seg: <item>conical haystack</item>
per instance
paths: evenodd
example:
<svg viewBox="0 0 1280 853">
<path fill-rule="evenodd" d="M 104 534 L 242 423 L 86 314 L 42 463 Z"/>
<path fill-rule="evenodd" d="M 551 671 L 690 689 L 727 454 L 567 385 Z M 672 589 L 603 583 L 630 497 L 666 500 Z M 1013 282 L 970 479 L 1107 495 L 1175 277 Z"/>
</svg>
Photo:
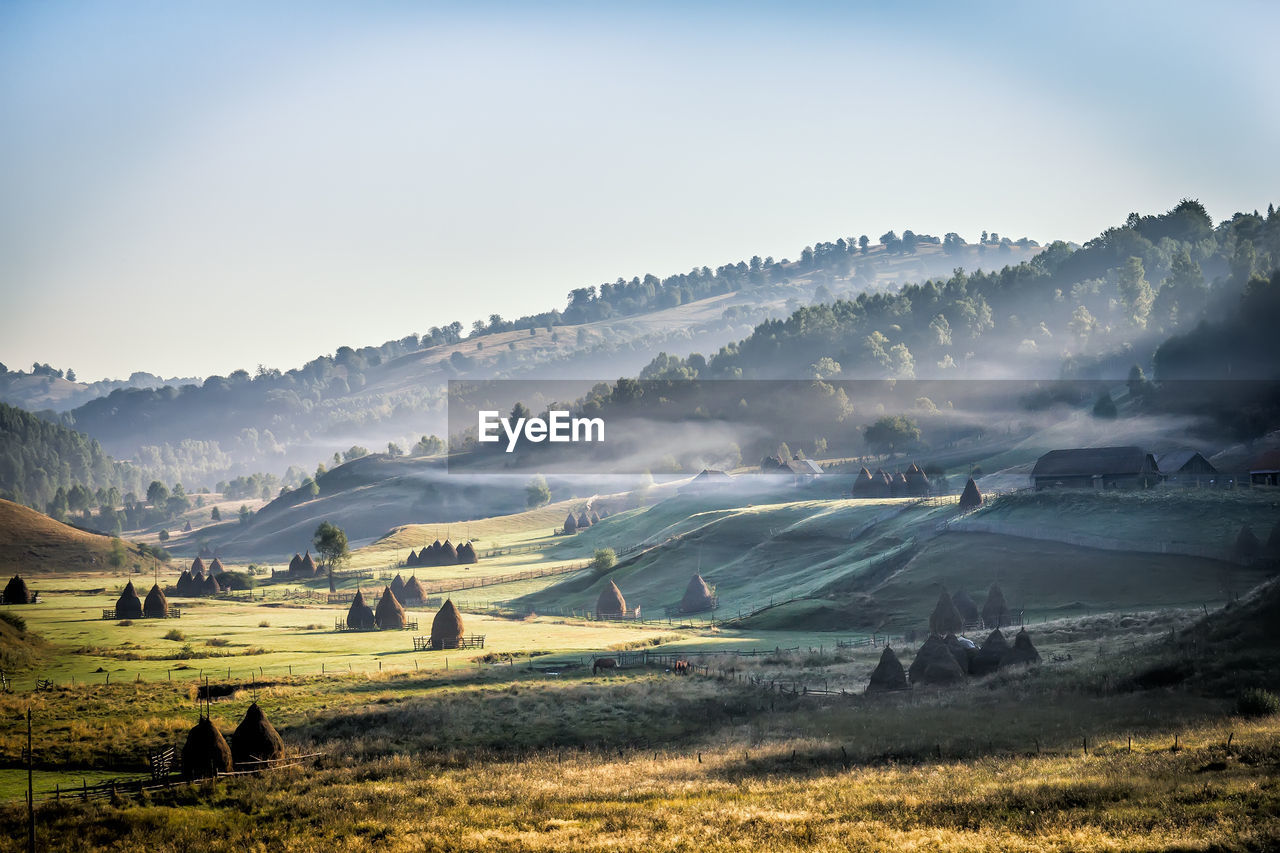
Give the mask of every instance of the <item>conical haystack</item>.
<svg viewBox="0 0 1280 853">
<path fill-rule="evenodd" d="M 117 601 L 115 610 L 117 619 L 140 619 L 143 615 L 142 603 L 131 581 L 129 581 Z"/>
<path fill-rule="evenodd" d="M 438 552 L 437 557 L 439 565 L 454 565 L 459 562 L 456 547 L 447 538 Z"/>
<path fill-rule="evenodd" d="M 304 576 L 314 576 L 320 573 L 320 567 L 310 553 L 308 548 L 303 557 L 300 572 Z"/>
<path fill-rule="evenodd" d="M 221 594 L 222 590 L 221 583 L 211 574 L 205 578 L 202 587 L 202 594 L 208 596 Z"/>
<path fill-rule="evenodd" d="M 577 532 L 578 527 L 576 518 L 571 511 L 567 516 L 563 526 L 564 533 L 569 534 L 573 534 Z"/>
<path fill-rule="evenodd" d="M 611 580 L 599 595 L 596 606 L 597 616 L 622 616 L 627 610 L 625 599 L 616 584 Z"/>
<path fill-rule="evenodd" d="M 852 488 L 852 494 L 856 497 L 866 497 L 871 495 L 874 491 L 872 477 L 869 471 L 866 467 L 861 467 L 855 479 Z"/>
<path fill-rule="evenodd" d="M 680 610 L 684 613 L 691 613 L 707 611 L 713 608 L 715 601 L 712 591 L 700 574 L 695 574 L 691 579 L 680 602 Z"/>
<path fill-rule="evenodd" d="M 975 676 L 987 675 L 997 670 L 1004 655 L 1010 649 L 1010 645 L 999 630 L 995 629 L 988 636 L 977 653 L 973 658 L 970 669 L 970 673 Z"/>
<path fill-rule="evenodd" d="M 432 566 L 436 566 L 441 565 L 441 554 L 443 547 L 442 543 L 437 538 L 427 549 L 427 560 L 425 565 Z"/>
<path fill-rule="evenodd" d="M 942 638 L 934 634 L 929 637 L 918 652 L 909 669 L 910 683 L 915 684 L 927 684 L 940 685 L 957 683 L 964 680 L 965 674 Z"/>
<path fill-rule="evenodd" d="M 184 570 L 175 585 L 175 594 L 179 596 L 188 596 L 194 594 L 191 592 L 192 584 L 192 578 L 188 571 Z"/>
<path fill-rule="evenodd" d="M 209 567 L 207 574 L 210 576 L 215 576 L 225 572 L 225 568 L 219 558 L 215 557 Z"/>
<path fill-rule="evenodd" d="M 1011 666 L 1032 664 L 1040 662 L 1040 657 L 1024 627 L 1015 637 L 1012 646 L 1002 657 L 1000 663 L 1000 669 Z"/>
<path fill-rule="evenodd" d="M 986 601 L 983 606 L 981 615 L 985 627 L 992 628 L 998 628 L 1009 624 L 1010 614 L 1002 591 L 998 584 L 993 583 L 989 590 Z"/>
<path fill-rule="evenodd" d="M 960 498 L 958 506 L 961 511 L 966 511 L 979 508 L 982 503 L 982 496 L 974 480 L 969 478 Z"/>
<path fill-rule="evenodd" d="M 384 590 L 383 594 L 378 603 L 375 613 L 375 621 L 378 628 L 382 630 L 396 630 L 403 629 L 407 622 L 406 614 L 397 597 L 391 587 L 387 586 Z"/>
<path fill-rule="evenodd" d="M 461 615 L 452 601 L 448 599 L 441 607 L 433 619 L 430 638 L 430 644 L 433 649 L 444 649 L 457 648 L 464 635 L 464 627 Z"/>
<path fill-rule="evenodd" d="M 893 497 L 905 497 L 908 493 L 908 484 L 904 474 L 900 471 L 891 476 L 891 493 Z"/>
<path fill-rule="evenodd" d="M 412 576 L 405 585 L 405 591 L 402 603 L 408 606 L 415 606 L 420 607 L 424 605 L 428 596 L 416 576 Z"/>
<path fill-rule="evenodd" d="M 8 583 L 4 589 L 3 598 L 3 604 L 28 604 L 30 600 L 29 590 L 25 582 L 20 575 L 15 575 Z"/>
<path fill-rule="evenodd" d="M 231 751 L 224 737 L 208 718 L 202 718 L 189 732 L 182 750 L 182 775 L 187 778 L 201 778 L 229 772 L 233 769 L 233 759 Z"/>
<path fill-rule="evenodd" d="M 961 590 L 951 596 L 952 602 L 964 623 L 967 625 L 980 621 L 980 612 L 976 604 L 965 590 Z"/>
<path fill-rule="evenodd" d="M 193 578 L 198 572 L 202 577 L 205 571 L 205 565 L 201 557 L 197 556 L 193 561 L 189 570 Z"/>
<path fill-rule="evenodd" d="M 585 511 L 577 515 L 577 525 L 579 530 L 585 529 L 591 527 L 591 521 Z"/>
<path fill-rule="evenodd" d="M 247 709 L 244 719 L 234 731 L 231 745 L 233 761 L 239 770 L 252 769 L 263 766 L 263 762 L 273 762 L 284 757 L 284 744 L 278 732 L 266 717 L 255 701 Z"/>
<path fill-rule="evenodd" d="M 478 554 L 472 542 L 468 541 L 461 544 L 457 550 L 457 562 L 460 564 L 474 564 L 478 563 Z"/>
<path fill-rule="evenodd" d="M 950 595 L 943 589 L 934 610 L 929 619 L 929 628 L 931 633 L 941 635 L 954 634 L 963 631 L 963 619 L 954 604 Z"/>
<path fill-rule="evenodd" d="M 909 689 L 906 673 L 898 657 L 891 647 L 886 646 L 881 656 L 877 666 L 873 671 L 866 689 L 866 693 L 888 692 Z"/>
<path fill-rule="evenodd" d="M 977 653 L 977 649 L 971 641 L 958 637 L 954 634 L 948 634 L 944 641 L 953 657 L 963 672 L 967 675 L 972 672 L 972 662 Z"/>
<path fill-rule="evenodd" d="M 302 569 L 303 561 L 301 555 L 295 552 L 288 566 L 288 572 L 292 575 L 296 575 L 300 573 Z"/>
<path fill-rule="evenodd" d="M 408 567 L 417 567 L 419 564 L 419 558 L 417 552 L 411 549 L 410 555 L 406 558 L 405 565 Z"/>
<path fill-rule="evenodd" d="M 373 630 L 376 626 L 374 613 L 365 600 L 362 590 L 358 590 L 347 614 L 346 624 L 349 629 L 358 630 Z"/>
<path fill-rule="evenodd" d="M 908 494 L 912 496 L 922 497 L 928 495 L 930 488 L 930 484 L 927 477 L 917 464 L 913 463 L 905 473 Z"/>
<path fill-rule="evenodd" d="M 148 618 L 167 618 L 167 612 L 168 608 L 166 598 L 158 583 L 153 585 L 147 596 L 143 605 L 143 609 L 144 615 Z"/>
<path fill-rule="evenodd" d="M 389 588 L 396 596 L 397 601 L 403 601 L 405 589 L 405 584 L 401 576 L 398 572 L 391 583 Z"/>
<path fill-rule="evenodd" d="M 601 519 L 600 515 L 593 509 L 588 511 L 588 518 L 593 526 L 599 523 Z"/>
<path fill-rule="evenodd" d="M 1253 559 L 1261 554 L 1261 543 L 1248 524 L 1244 524 L 1240 530 L 1233 547 L 1233 555 L 1238 559 Z"/>
</svg>

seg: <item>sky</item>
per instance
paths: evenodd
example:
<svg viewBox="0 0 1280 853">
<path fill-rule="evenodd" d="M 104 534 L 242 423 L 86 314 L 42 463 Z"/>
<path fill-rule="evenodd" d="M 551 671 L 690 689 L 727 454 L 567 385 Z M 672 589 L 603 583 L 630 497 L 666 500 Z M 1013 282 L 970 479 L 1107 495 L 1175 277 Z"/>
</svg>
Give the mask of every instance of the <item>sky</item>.
<svg viewBox="0 0 1280 853">
<path fill-rule="evenodd" d="M 763 256 L 796 258 L 805 244 L 889 230 L 1085 241 L 1132 212 L 1161 213 L 1185 197 L 1199 198 L 1218 220 L 1280 199 L 1280 89 L 1270 59 L 1280 14 L 1278 3 L 533 3 L 9 2 L 0 7 L 0 358 L 12 370 L 45 361 L 87 380 L 126 377 L 135 370 L 182 378 L 297 365 L 342 346 L 374 345 L 449 322 L 561 309 L 570 289 L 650 273 L 661 276 Z"/>
</svg>

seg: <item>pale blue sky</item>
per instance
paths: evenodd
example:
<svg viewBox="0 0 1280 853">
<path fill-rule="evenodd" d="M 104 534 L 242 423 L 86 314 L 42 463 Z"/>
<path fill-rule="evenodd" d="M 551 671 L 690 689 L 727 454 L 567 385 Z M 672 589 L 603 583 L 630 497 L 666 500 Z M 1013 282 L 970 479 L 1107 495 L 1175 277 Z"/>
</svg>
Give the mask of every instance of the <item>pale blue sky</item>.
<svg viewBox="0 0 1280 853">
<path fill-rule="evenodd" d="M 372 3 L 5 3 L 0 15 L 0 362 L 24 369 L 38 359 L 95 379 L 141 371 L 200 376 L 265 364 L 287 368 L 342 345 L 365 345 L 496 311 L 508 317 L 559 306 L 570 288 L 651 272 L 662 275 L 763 255 L 795 257 L 806 243 L 890 229 L 1084 240 L 1133 211 L 1165 211 L 1185 195 L 1201 199 L 1217 219 L 1280 199 L 1280 96 L 1270 58 L 1280 19 L 1275 3 L 688 4 Z"/>
</svg>

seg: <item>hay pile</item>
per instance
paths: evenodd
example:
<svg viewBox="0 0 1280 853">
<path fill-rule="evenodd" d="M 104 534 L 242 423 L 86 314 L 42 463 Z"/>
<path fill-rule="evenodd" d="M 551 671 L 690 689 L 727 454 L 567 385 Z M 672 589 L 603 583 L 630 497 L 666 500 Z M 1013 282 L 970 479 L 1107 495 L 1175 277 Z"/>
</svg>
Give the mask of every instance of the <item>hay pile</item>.
<svg viewBox="0 0 1280 853">
<path fill-rule="evenodd" d="M 908 671 L 911 684 L 948 685 L 965 681 L 965 673 L 943 639 L 934 633 L 927 639 L 918 652 Z"/>
<path fill-rule="evenodd" d="M 464 635 L 464 625 L 460 614 L 451 599 L 447 599 L 433 619 L 430 638 L 430 644 L 433 649 L 456 648 Z"/>
<path fill-rule="evenodd" d="M 410 553 L 406 559 L 405 564 L 408 567 L 416 567 L 420 565 L 419 560 L 419 556 L 415 550 L 411 549 Z"/>
<path fill-rule="evenodd" d="M 288 568 L 289 574 L 296 575 L 300 573 L 302 569 L 303 561 L 301 555 L 295 553 L 289 563 Z"/>
<path fill-rule="evenodd" d="M 692 613 L 712 610 L 714 603 L 714 597 L 712 591 L 700 574 L 695 574 L 688 585 L 680 603 L 680 610 L 684 613 Z"/>
<path fill-rule="evenodd" d="M 1024 627 L 1016 635 L 1012 646 L 1002 657 L 1000 661 L 1000 668 L 1012 666 L 1033 664 L 1040 662 L 1040 657 Z"/>
<path fill-rule="evenodd" d="M 468 541 L 458 546 L 457 551 L 457 562 L 460 564 L 474 564 L 478 563 L 478 554 L 472 542 Z"/>
<path fill-rule="evenodd" d="M 597 616 L 622 616 L 627 610 L 626 602 L 617 585 L 611 580 L 599 595 L 596 606 Z"/>
<path fill-rule="evenodd" d="M 585 529 L 591 527 L 591 521 L 586 512 L 584 511 L 577 516 L 577 526 L 579 530 Z"/>
<path fill-rule="evenodd" d="M 362 590 L 358 590 L 347 613 L 346 624 L 349 629 L 358 630 L 373 630 L 376 626 L 374 613 L 365 600 Z"/>
<path fill-rule="evenodd" d="M 577 532 L 578 527 L 576 518 L 571 511 L 567 516 L 563 526 L 564 533 L 569 534 L 573 534 Z"/>
<path fill-rule="evenodd" d="M 439 565 L 453 565 L 458 563 L 458 553 L 455 547 L 447 537 L 445 541 L 437 553 L 437 560 Z"/>
<path fill-rule="evenodd" d="M 960 511 L 966 511 L 979 508 L 982 504 L 982 496 L 972 477 L 968 480 L 960 498 L 958 506 Z"/>
<path fill-rule="evenodd" d="M 427 594 L 415 576 L 411 576 L 409 580 L 405 585 L 404 597 L 402 603 L 411 606 L 423 606 L 427 598 Z"/>
<path fill-rule="evenodd" d="M 404 610 L 391 587 L 387 585 L 378 604 L 374 617 L 377 627 L 382 630 L 397 630 L 402 629 L 406 626 L 407 618 Z"/>
<path fill-rule="evenodd" d="M 245 717 L 233 733 L 231 745 L 232 758 L 237 766 L 245 770 L 245 765 L 254 764 L 261 766 L 261 762 L 273 762 L 284 757 L 284 744 L 278 732 L 265 716 L 256 702 L 253 702 L 246 711 Z"/>
<path fill-rule="evenodd" d="M 988 636 L 977 653 L 973 657 L 970 668 L 971 675 L 978 676 L 986 675 L 996 671 L 999 667 L 1002 659 L 1011 647 L 999 630 L 995 629 Z"/>
<path fill-rule="evenodd" d="M 927 477 L 917 464 L 913 462 L 907 470 L 905 476 L 909 495 L 920 497 L 928 496 L 930 489 L 930 484 Z"/>
<path fill-rule="evenodd" d="M 934 610 L 929 619 L 929 629 L 932 634 L 945 635 L 962 632 L 964 623 L 961 615 L 955 606 L 951 597 L 944 589 L 940 595 Z"/>
<path fill-rule="evenodd" d="M 872 476 L 865 466 L 859 470 L 852 487 L 852 493 L 854 497 L 867 497 L 872 496 L 874 490 Z"/>
<path fill-rule="evenodd" d="M 220 584 L 214 576 L 210 573 L 205 579 L 202 586 L 202 595 L 211 596 L 221 594 L 222 588 Z"/>
<path fill-rule="evenodd" d="M 397 601 L 403 601 L 405 592 L 405 584 L 400 574 L 398 572 L 389 586 L 390 590 L 395 594 Z"/>
<path fill-rule="evenodd" d="M 869 694 L 873 693 L 903 690 L 909 689 L 906 672 L 896 654 L 891 647 L 886 646 L 876 667 L 872 673 L 865 692 Z"/>
<path fill-rule="evenodd" d="M 115 610 L 117 619 L 140 619 L 143 615 L 142 603 L 131 581 L 129 581 L 117 601 Z"/>
<path fill-rule="evenodd" d="M 970 596 L 963 590 L 956 592 L 952 597 L 952 601 L 955 607 L 965 624 L 975 623 L 980 620 L 980 612 L 976 604 Z"/>
<path fill-rule="evenodd" d="M 908 484 L 904 474 L 900 471 L 891 476 L 891 493 L 893 497 L 905 497 L 908 493 Z"/>
<path fill-rule="evenodd" d="M 320 569 L 314 558 L 310 554 L 308 549 L 302 559 L 300 573 L 305 576 L 314 576 L 320 573 Z"/>
<path fill-rule="evenodd" d="M 225 572 L 225 568 L 218 557 L 215 557 L 209 567 L 207 574 L 212 577 Z"/>
<path fill-rule="evenodd" d="M 200 575 L 202 580 L 205 570 L 205 565 L 202 559 L 198 555 L 193 561 L 189 571 L 193 577 Z"/>
<path fill-rule="evenodd" d="M 27 585 L 20 575 L 15 575 L 8 583 L 4 589 L 3 598 L 3 604 L 26 604 L 30 603 L 30 594 Z"/>
<path fill-rule="evenodd" d="M 190 730 L 182 750 L 182 770 L 183 776 L 190 779 L 207 777 L 231 771 L 233 767 L 233 756 L 225 738 L 208 718 L 202 717 L 198 723 Z"/>
<path fill-rule="evenodd" d="M 1000 628 L 1010 623 L 1010 614 L 1001 589 L 997 584 L 993 583 L 989 590 L 987 598 L 983 606 L 981 615 L 985 627 L 994 628 Z"/>
<path fill-rule="evenodd" d="M 973 660 L 978 651 L 975 645 L 966 638 L 959 637 L 954 634 L 948 634 L 944 641 L 953 657 L 963 672 L 967 675 L 971 674 Z"/>
<path fill-rule="evenodd" d="M 192 592 L 192 578 L 188 571 L 184 570 L 180 576 L 175 586 L 175 593 L 180 596 L 190 596 L 196 594 Z"/>
<path fill-rule="evenodd" d="M 168 609 L 167 600 L 158 583 L 153 585 L 147 596 L 143 605 L 143 609 L 144 615 L 148 618 L 167 618 L 167 611 Z"/>
<path fill-rule="evenodd" d="M 442 543 L 438 539 L 425 549 L 426 553 L 426 559 L 423 565 L 430 566 L 436 566 L 441 564 L 441 554 L 443 547 Z"/>
<path fill-rule="evenodd" d="M 600 515 L 593 509 L 588 509 L 588 518 L 592 525 L 598 524 L 601 519 Z"/>
</svg>

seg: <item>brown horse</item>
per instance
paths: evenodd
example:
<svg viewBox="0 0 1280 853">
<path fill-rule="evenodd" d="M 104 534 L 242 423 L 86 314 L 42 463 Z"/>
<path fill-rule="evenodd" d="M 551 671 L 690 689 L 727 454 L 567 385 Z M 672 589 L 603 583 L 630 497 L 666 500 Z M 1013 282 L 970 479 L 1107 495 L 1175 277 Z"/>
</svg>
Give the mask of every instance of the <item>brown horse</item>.
<svg viewBox="0 0 1280 853">
<path fill-rule="evenodd" d="M 687 675 L 690 671 L 690 663 L 686 660 L 677 660 L 673 662 L 672 669 L 672 673 L 680 675 Z"/>
<path fill-rule="evenodd" d="M 614 670 L 618 669 L 618 661 L 614 658 L 596 658 L 593 662 L 593 675 L 597 674 L 601 670 Z"/>
</svg>

